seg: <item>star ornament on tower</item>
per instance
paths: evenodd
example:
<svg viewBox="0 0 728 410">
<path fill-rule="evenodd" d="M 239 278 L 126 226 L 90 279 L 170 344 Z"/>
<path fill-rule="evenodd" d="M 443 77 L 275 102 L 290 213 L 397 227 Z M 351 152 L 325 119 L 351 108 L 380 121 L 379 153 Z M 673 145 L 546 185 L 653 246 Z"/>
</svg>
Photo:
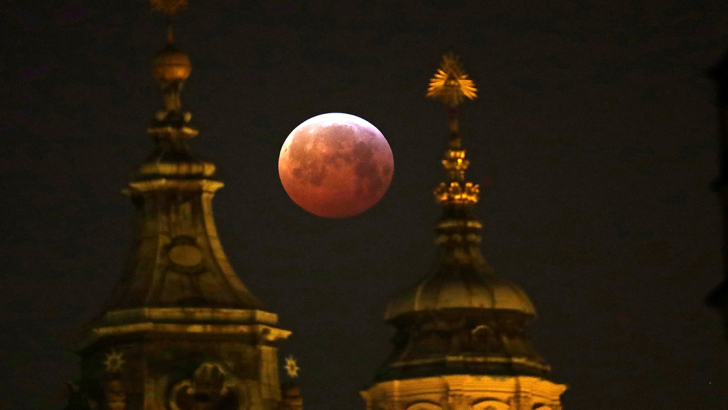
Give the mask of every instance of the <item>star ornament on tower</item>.
<svg viewBox="0 0 728 410">
<path fill-rule="evenodd" d="M 121 371 L 125 362 L 123 357 L 123 353 L 119 352 L 118 353 L 113 350 L 106 355 L 106 359 L 104 363 L 107 372 L 116 373 Z"/>
<path fill-rule="evenodd" d="M 298 377 L 298 372 L 300 369 L 297 364 L 295 358 L 291 355 L 290 355 L 286 358 L 285 359 L 286 363 L 284 367 L 289 377 L 294 378 Z"/>
<path fill-rule="evenodd" d="M 474 84 L 463 71 L 457 57 L 452 54 L 447 54 L 443 56 L 443 60 L 440 67 L 430 82 L 426 97 L 441 99 L 442 103 L 454 107 L 460 105 L 465 98 L 472 99 L 476 98 L 478 91 Z"/>
</svg>

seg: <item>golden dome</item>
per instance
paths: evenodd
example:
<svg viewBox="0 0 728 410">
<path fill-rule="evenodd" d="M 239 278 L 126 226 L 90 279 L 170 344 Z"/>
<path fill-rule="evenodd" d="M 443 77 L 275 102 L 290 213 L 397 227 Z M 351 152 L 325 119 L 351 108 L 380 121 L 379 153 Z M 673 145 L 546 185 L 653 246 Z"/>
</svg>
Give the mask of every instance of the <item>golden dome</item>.
<svg viewBox="0 0 728 410">
<path fill-rule="evenodd" d="M 435 273 L 418 284 L 413 288 L 401 294 L 388 305 L 385 314 L 385 320 L 390 321 L 405 314 L 423 311 L 438 311 L 450 309 L 475 309 L 515 311 L 531 317 L 537 314 L 531 301 L 524 291 L 514 283 L 480 271 L 474 267 L 459 267 L 449 264 L 441 264 Z"/>
</svg>

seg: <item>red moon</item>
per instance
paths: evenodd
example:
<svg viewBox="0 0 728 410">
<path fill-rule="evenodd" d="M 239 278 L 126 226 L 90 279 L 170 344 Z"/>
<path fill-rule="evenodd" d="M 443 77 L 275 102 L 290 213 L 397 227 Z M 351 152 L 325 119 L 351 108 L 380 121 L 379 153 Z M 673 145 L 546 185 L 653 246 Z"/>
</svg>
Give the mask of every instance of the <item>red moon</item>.
<svg viewBox="0 0 728 410">
<path fill-rule="evenodd" d="M 364 119 L 346 113 L 329 113 L 313 117 L 300 124 L 289 134 L 281 149 L 278 166 L 280 179 L 285 190 L 294 202 L 307 211 L 318 216 L 332 218 L 344 218 L 360 214 L 373 206 L 383 197 L 391 182 L 394 167 L 393 154 L 387 141 L 378 129 Z"/>
</svg>

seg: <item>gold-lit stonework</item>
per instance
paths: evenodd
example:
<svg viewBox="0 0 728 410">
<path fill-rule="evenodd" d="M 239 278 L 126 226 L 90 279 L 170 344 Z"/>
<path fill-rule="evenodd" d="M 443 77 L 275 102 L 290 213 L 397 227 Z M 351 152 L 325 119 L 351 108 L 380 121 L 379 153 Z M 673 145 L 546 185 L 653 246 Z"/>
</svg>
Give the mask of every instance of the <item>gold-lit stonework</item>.
<svg viewBox="0 0 728 410">
<path fill-rule="evenodd" d="M 218 235 L 211 200 L 223 184 L 218 178 L 215 165 L 199 158 L 188 145 L 199 132 L 190 124 L 192 116 L 182 105 L 181 92 L 191 70 L 189 58 L 177 48 L 170 30 L 164 48 L 153 58 L 152 73 L 162 95 L 162 107 L 152 118 L 148 133 L 153 145 L 151 153 L 137 169 L 124 192 L 134 205 L 135 236 L 131 254 L 117 283 L 102 309 L 92 320 L 78 349 L 82 363 L 82 375 L 72 389 L 67 410 L 109 409 L 114 410 L 301 410 L 301 398 L 282 397 L 277 345 L 292 333 L 277 326 L 277 314 L 265 310 L 263 303 L 249 290 L 230 265 Z M 160 2 L 151 2 L 158 9 L 172 14 L 186 2 Z"/>
<path fill-rule="evenodd" d="M 203 255 L 199 248 L 193 245 L 182 244 L 175 246 L 169 250 L 168 254 L 170 261 L 177 265 L 185 267 L 193 267 L 199 265 L 203 259 Z"/>
<path fill-rule="evenodd" d="M 126 410 L 126 399 L 127 397 L 124 383 L 118 379 L 112 379 L 104 384 L 104 394 L 106 398 L 106 408 L 109 410 Z"/>
<path fill-rule="evenodd" d="M 208 177 L 215 175 L 216 168 L 214 164 L 208 163 L 154 163 L 146 163 L 142 165 L 139 170 L 140 173 L 148 175 L 163 175 L 167 176 L 174 175 L 179 176 L 186 175 L 202 175 Z"/>
<path fill-rule="evenodd" d="M 457 182 L 452 182 L 448 185 L 442 182 L 434 191 L 437 203 L 470 205 L 478 202 L 479 186 L 468 182 L 463 185 Z"/>
<path fill-rule="evenodd" d="M 191 378 L 177 383 L 169 392 L 168 405 L 171 410 L 196 410 L 201 408 L 210 409 L 215 409 L 219 408 L 232 409 L 246 408 L 254 403 L 258 405 L 262 404 L 260 397 L 249 391 L 247 384 L 241 387 L 241 381 L 224 369 L 223 365 L 216 363 L 203 363 L 195 372 Z M 204 407 L 200 407 L 200 403 L 204 403 Z"/>
<path fill-rule="evenodd" d="M 170 239 L 170 243 L 165 248 L 167 256 L 171 264 L 172 269 L 178 272 L 192 274 L 199 274 L 206 268 L 204 263 L 205 259 L 205 255 L 203 251 L 199 246 L 195 237 L 191 235 L 178 235 Z M 179 218 L 191 223 L 192 215 L 192 207 L 190 202 L 185 202 L 179 205 Z"/>
<path fill-rule="evenodd" d="M 362 393 L 368 410 L 404 409 L 409 410 L 562 410 L 559 397 L 564 392 L 565 387 L 536 377 L 524 376 L 474 376 L 464 374 L 384 382 L 369 390 Z"/>
<path fill-rule="evenodd" d="M 465 159 L 465 150 L 448 150 L 446 153 L 446 158 L 441 161 L 448 173 L 450 180 L 459 181 L 465 180 L 464 179 L 465 170 L 469 167 L 469 161 Z"/>
</svg>

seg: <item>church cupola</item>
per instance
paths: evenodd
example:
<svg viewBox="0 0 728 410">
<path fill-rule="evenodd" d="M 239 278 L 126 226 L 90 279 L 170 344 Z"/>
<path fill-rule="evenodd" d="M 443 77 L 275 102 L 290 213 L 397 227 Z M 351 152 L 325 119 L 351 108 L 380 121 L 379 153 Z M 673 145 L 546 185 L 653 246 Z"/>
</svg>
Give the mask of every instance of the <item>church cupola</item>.
<svg viewBox="0 0 728 410">
<path fill-rule="evenodd" d="M 455 55 L 445 55 L 439 70 L 431 81 L 427 96 L 440 100 L 445 110 L 450 130 L 447 149 L 442 162 L 448 179 L 434 190 L 435 200 L 444 209 L 436 227 L 437 261 L 433 270 L 423 279 L 390 302 L 385 312 L 385 320 L 398 329 L 393 339 L 394 350 L 383 366 L 378 369 L 373 385 L 361 393 L 367 404 L 367 410 L 443 410 L 488 409 L 505 410 L 560 409 L 560 395 L 567 387 L 547 380 L 550 369 L 535 352 L 523 328 L 536 317 L 534 306 L 524 291 L 514 283 L 496 276 L 480 250 L 482 224 L 472 211 L 479 200 L 479 186 L 468 181 L 465 174 L 470 163 L 463 147 L 459 124 L 460 105 L 466 100 L 476 98 L 477 90 L 472 80 L 465 75 Z"/>
</svg>

